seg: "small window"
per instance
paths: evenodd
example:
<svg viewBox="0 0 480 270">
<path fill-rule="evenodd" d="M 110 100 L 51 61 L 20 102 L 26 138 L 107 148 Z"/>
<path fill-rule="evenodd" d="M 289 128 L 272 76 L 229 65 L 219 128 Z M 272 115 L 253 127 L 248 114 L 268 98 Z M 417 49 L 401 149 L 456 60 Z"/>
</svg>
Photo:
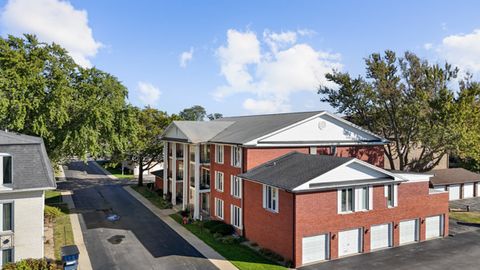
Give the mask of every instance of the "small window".
<svg viewBox="0 0 480 270">
<path fill-rule="evenodd" d="M 264 208 L 275 212 L 278 212 L 278 207 L 279 209 L 278 202 L 278 189 L 274 187 L 265 185 L 264 188 Z"/>
<path fill-rule="evenodd" d="M 240 229 L 241 229 L 242 225 L 241 207 L 240 209 L 240 207 L 233 205 L 231 205 L 231 224 L 236 227 Z"/>
<path fill-rule="evenodd" d="M 215 162 L 221 164 L 223 164 L 224 160 L 224 146 L 222 145 L 216 145 L 215 150 Z"/>
<path fill-rule="evenodd" d="M 353 203 L 354 205 L 353 190 L 352 188 L 348 188 L 346 189 L 342 189 L 341 192 L 341 211 L 344 212 L 352 212 L 354 208 Z"/>
<path fill-rule="evenodd" d="M 232 175 L 231 180 L 231 195 L 237 198 L 241 198 L 241 178 Z"/>
<path fill-rule="evenodd" d="M 217 217 L 223 220 L 224 216 L 224 204 L 223 200 L 216 198 L 215 199 L 215 213 L 216 217 Z"/>
<path fill-rule="evenodd" d="M 387 202 L 387 206 L 390 207 L 396 207 L 397 205 L 397 198 L 398 200 L 397 193 L 397 185 L 391 184 L 385 186 L 385 195 Z"/>
<path fill-rule="evenodd" d="M 218 191 L 223 192 L 224 190 L 224 174 L 222 172 L 216 171 L 215 180 L 215 189 Z"/>
<path fill-rule="evenodd" d="M 2 171 L 0 176 L 3 178 L 1 179 L 3 184 L 11 184 L 12 182 L 12 157 L 9 155 L 4 155 L 2 156 L 1 157 L 1 161 L 0 161 L 2 165 L 1 166 Z"/>
<path fill-rule="evenodd" d="M 12 231 L 13 225 L 13 210 L 12 203 L 4 203 L 2 206 L 2 231 Z"/>
<path fill-rule="evenodd" d="M 2 252 L 2 265 L 5 266 L 6 264 L 14 262 L 13 261 L 13 249 L 9 248 L 11 249 L 3 249 Z"/>
<path fill-rule="evenodd" d="M 236 167 L 241 168 L 242 148 L 237 146 L 232 146 L 231 157 L 231 165 L 234 167 Z"/>
</svg>

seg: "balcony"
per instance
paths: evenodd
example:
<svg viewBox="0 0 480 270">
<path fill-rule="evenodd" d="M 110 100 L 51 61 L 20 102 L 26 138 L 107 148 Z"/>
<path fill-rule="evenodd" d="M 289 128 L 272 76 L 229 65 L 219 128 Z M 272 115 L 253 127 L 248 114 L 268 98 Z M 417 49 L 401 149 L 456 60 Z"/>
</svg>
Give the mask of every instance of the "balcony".
<svg viewBox="0 0 480 270">
<path fill-rule="evenodd" d="M 209 190 L 210 188 L 210 171 L 205 169 L 202 169 L 202 171 L 200 179 L 200 190 Z"/>
<path fill-rule="evenodd" d="M 200 163 L 205 164 L 210 164 L 210 145 L 206 144 L 207 145 L 201 145 L 200 148 Z"/>
</svg>

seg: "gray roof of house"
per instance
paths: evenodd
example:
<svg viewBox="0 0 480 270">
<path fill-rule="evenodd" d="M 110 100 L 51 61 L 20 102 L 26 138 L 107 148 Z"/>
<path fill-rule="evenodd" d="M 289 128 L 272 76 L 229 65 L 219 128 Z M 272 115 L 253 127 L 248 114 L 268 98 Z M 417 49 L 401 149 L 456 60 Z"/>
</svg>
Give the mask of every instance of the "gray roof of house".
<svg viewBox="0 0 480 270">
<path fill-rule="evenodd" d="M 33 189 L 52 188 L 56 187 L 53 169 L 47 154 L 44 143 L 42 138 L 25 135 L 12 132 L 0 131 L 0 153 L 6 153 L 12 155 L 13 177 L 13 189 Z"/>
<path fill-rule="evenodd" d="M 296 152 L 291 152 L 287 154 L 258 166 L 238 176 L 246 179 L 287 190 L 287 191 L 291 191 L 295 188 L 327 172 L 340 166 L 355 158 L 339 157 L 324 155 L 313 155 Z"/>
<path fill-rule="evenodd" d="M 463 168 L 450 168 L 446 169 L 440 169 L 430 171 L 435 175 L 429 179 L 433 186 L 434 185 L 459 184 L 464 183 L 475 182 L 480 181 L 480 174 L 469 171 Z"/>
<path fill-rule="evenodd" d="M 207 142 L 220 132 L 229 126 L 233 124 L 233 122 L 223 121 L 205 121 L 207 122 L 199 121 L 173 121 L 173 124 L 176 126 L 189 138 L 190 142 L 195 143 Z M 168 137 L 163 137 L 163 139 L 168 139 Z"/>
<path fill-rule="evenodd" d="M 223 121 L 234 122 L 230 125 L 217 135 L 211 139 L 212 142 L 216 142 L 238 144 L 242 144 L 285 127 L 289 126 L 295 123 L 321 113 L 323 111 L 313 111 L 309 112 L 283 113 L 275 114 L 253 115 L 247 116 L 227 117 L 214 120 L 213 122 L 221 122 Z"/>
</svg>

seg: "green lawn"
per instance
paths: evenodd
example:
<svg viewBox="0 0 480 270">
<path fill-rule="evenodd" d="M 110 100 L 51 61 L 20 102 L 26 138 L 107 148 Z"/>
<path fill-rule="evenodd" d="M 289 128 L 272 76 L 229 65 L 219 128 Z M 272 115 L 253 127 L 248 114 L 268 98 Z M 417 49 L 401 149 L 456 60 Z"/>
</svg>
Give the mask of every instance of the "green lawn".
<svg viewBox="0 0 480 270">
<path fill-rule="evenodd" d="M 162 196 L 155 192 L 150 190 L 144 186 L 140 187 L 136 185 L 131 185 L 131 188 L 138 192 L 140 194 L 147 199 L 156 206 L 161 209 L 171 208 L 171 204 L 165 200 L 164 200 Z"/>
<path fill-rule="evenodd" d="M 55 204 L 63 202 L 62 201 L 62 197 L 60 192 L 56 190 L 49 190 L 45 192 L 45 203 L 49 205 L 51 204 Z"/>
<path fill-rule="evenodd" d="M 267 270 L 273 270 L 288 269 L 269 260 L 250 248 L 237 243 L 227 244 L 215 240 L 212 234 L 205 229 L 202 229 L 198 224 L 191 224 L 183 225 L 181 216 L 178 214 L 172 214 L 171 217 L 207 244 L 228 260 L 238 268 L 242 270 L 252 270 L 256 269 Z"/>
<path fill-rule="evenodd" d="M 476 223 L 480 224 L 480 212 L 450 212 L 449 214 L 450 218 L 463 222 L 472 223 Z"/>
<path fill-rule="evenodd" d="M 121 179 L 133 179 L 135 178 L 133 174 L 131 174 L 127 173 L 127 169 L 124 170 L 124 174 L 122 174 L 122 172 L 121 167 L 111 167 L 106 164 L 103 165 L 103 167 L 113 175 L 118 178 Z"/>
<path fill-rule="evenodd" d="M 61 260 L 60 250 L 62 246 L 75 244 L 74 242 L 73 233 L 70 221 L 69 214 L 63 214 L 55 219 L 54 224 L 54 238 L 55 256 L 56 260 Z"/>
</svg>

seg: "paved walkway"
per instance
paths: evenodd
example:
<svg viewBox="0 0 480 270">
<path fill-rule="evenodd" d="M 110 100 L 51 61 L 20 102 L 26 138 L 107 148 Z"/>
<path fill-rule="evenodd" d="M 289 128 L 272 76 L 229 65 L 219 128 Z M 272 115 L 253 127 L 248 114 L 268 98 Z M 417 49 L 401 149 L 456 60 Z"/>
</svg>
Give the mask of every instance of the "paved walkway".
<svg viewBox="0 0 480 270">
<path fill-rule="evenodd" d="M 238 269 L 222 256 L 182 226 L 172 219 L 169 215 L 175 212 L 170 209 L 163 210 L 158 208 L 145 198 L 141 195 L 128 186 L 125 186 L 124 189 L 151 211 L 159 218 L 167 224 L 171 228 L 181 236 L 194 247 L 203 255 L 207 258 L 216 266 L 220 269 L 231 270 L 229 269 Z"/>
</svg>

